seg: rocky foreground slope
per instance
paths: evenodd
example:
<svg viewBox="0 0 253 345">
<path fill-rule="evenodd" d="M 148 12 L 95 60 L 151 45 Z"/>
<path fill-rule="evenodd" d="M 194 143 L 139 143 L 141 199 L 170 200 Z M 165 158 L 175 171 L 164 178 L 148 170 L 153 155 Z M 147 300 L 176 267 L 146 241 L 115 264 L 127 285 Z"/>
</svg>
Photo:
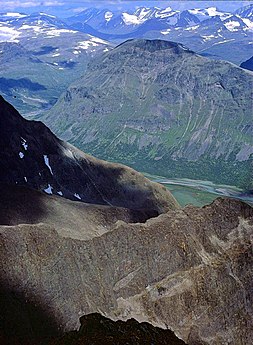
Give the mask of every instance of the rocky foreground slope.
<svg viewBox="0 0 253 345">
<path fill-rule="evenodd" d="M 253 153 L 252 134 L 252 72 L 245 70 L 225 61 L 213 61 L 198 55 L 181 44 L 159 40 L 129 40 L 102 56 L 93 60 L 83 77 L 71 85 L 43 120 L 59 135 L 87 152 L 106 159 L 123 162 L 143 171 L 168 177 L 186 177 L 248 187 L 252 182 L 251 158 Z"/>
<path fill-rule="evenodd" d="M 19 336 L 21 340 L 28 339 L 35 342 L 42 338 L 51 338 L 63 332 L 79 328 L 79 317 L 91 313 L 98 312 L 114 320 L 134 318 L 140 322 L 144 321 L 163 328 L 169 328 L 189 345 L 198 344 L 221 345 L 225 344 L 250 345 L 252 338 L 252 296 L 251 292 L 252 274 L 252 255 L 253 209 L 245 204 L 234 200 L 219 199 L 211 205 L 201 209 L 190 206 L 182 210 L 169 211 L 144 223 L 130 224 L 120 221 L 108 233 L 86 240 L 67 238 L 64 232 L 46 223 L 36 224 L 24 224 L 0 227 L 1 248 L 0 252 L 1 296 L 1 315 L 4 335 L 8 337 Z"/>
</svg>

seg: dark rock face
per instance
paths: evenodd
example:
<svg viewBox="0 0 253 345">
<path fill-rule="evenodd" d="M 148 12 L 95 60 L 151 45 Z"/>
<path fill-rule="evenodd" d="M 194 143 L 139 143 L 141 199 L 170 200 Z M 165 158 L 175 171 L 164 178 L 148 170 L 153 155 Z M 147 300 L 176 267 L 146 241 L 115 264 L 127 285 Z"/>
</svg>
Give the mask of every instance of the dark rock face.
<svg viewBox="0 0 253 345">
<path fill-rule="evenodd" d="M 12 185 L 21 185 L 40 190 L 50 194 L 60 195 L 73 200 L 96 204 L 125 207 L 132 209 L 148 209 L 159 213 L 170 208 L 178 208 L 177 203 L 170 193 L 164 188 L 157 184 L 152 183 L 142 175 L 127 167 L 98 160 L 85 154 L 67 143 L 59 140 L 42 122 L 24 120 L 17 111 L 0 97 L 0 149 L 1 153 L 0 162 L 1 167 L 0 174 L 0 182 Z"/>
<path fill-rule="evenodd" d="M 41 339 L 42 334 L 46 338 L 79 328 L 79 317 L 91 313 L 98 312 L 114 320 L 133 318 L 140 322 L 148 322 L 156 326 L 170 329 L 188 344 L 208 344 L 216 345 L 231 344 L 250 345 L 253 335 L 250 327 L 252 323 L 253 307 L 251 290 L 252 260 L 253 209 L 244 203 L 227 199 L 217 199 L 214 203 L 201 209 L 190 206 L 182 210 L 172 210 L 143 224 L 128 224 L 120 221 L 108 232 L 98 237 L 85 240 L 66 238 L 63 231 L 45 223 L 25 225 L 0 226 L 0 259 L 1 303 L 1 310 L 8 311 L 1 314 L 4 335 L 10 338 L 18 333 L 22 339 Z"/>
<path fill-rule="evenodd" d="M 139 323 L 133 319 L 127 320 L 126 322 L 120 321 L 113 322 L 112 320 L 104 317 L 97 313 L 86 315 L 81 318 L 81 326 L 79 332 L 72 332 L 56 341 L 52 341 L 51 345 L 61 345 L 65 344 L 72 345 L 84 345 L 88 344 L 99 345 L 124 345 L 128 344 L 141 345 L 145 344 L 168 345 L 184 345 L 185 343 L 179 339 L 169 330 L 165 330 L 154 327 L 147 323 Z"/>
<path fill-rule="evenodd" d="M 241 63 L 240 67 L 241 67 L 248 70 L 253 71 L 253 55 L 251 58 L 247 60 L 242 63 Z"/>
<path fill-rule="evenodd" d="M 196 54 L 181 44 L 159 40 L 129 40 L 102 56 L 92 61 L 83 77 L 73 83 L 43 119 L 48 126 L 60 136 L 87 152 L 106 159 L 118 161 L 132 166 L 137 169 L 158 175 L 210 180 L 249 188 L 251 177 L 250 158 L 253 153 L 251 136 L 252 128 L 252 74 L 228 62 L 210 60 Z"/>
</svg>

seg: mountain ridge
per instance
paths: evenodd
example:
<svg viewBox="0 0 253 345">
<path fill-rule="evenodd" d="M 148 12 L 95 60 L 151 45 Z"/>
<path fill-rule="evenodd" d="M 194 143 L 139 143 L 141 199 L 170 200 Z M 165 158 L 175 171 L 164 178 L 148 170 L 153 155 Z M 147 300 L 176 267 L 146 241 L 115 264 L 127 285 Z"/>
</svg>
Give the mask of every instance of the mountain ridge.
<svg viewBox="0 0 253 345">
<path fill-rule="evenodd" d="M 82 152 L 71 145 L 60 140 L 41 122 L 26 120 L 10 105 L 0 96 L 0 148 L 2 152 L 0 160 L 2 168 L 0 172 L 0 182 L 8 184 L 26 186 L 51 194 L 59 195 L 74 200 L 78 200 L 90 203 L 118 206 L 136 209 L 149 209 L 160 213 L 168 207 L 178 207 L 177 203 L 170 193 L 164 188 L 158 184 L 152 183 L 142 175 L 127 167 L 98 160 Z"/>
</svg>

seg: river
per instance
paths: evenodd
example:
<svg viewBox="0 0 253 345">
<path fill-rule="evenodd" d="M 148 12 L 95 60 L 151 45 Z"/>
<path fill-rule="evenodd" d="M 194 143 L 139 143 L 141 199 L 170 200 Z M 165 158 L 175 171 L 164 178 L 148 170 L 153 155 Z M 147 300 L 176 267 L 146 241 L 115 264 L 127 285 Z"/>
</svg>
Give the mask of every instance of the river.
<svg viewBox="0 0 253 345">
<path fill-rule="evenodd" d="M 171 178 L 171 179 L 155 175 L 145 174 L 146 177 L 155 182 L 163 184 L 174 196 L 181 206 L 186 206 L 184 205 L 191 204 L 197 206 L 203 206 L 209 204 L 219 196 L 228 197 L 241 200 L 253 205 L 253 194 L 242 190 L 234 186 L 222 185 L 215 184 L 209 181 L 198 180 Z"/>
</svg>

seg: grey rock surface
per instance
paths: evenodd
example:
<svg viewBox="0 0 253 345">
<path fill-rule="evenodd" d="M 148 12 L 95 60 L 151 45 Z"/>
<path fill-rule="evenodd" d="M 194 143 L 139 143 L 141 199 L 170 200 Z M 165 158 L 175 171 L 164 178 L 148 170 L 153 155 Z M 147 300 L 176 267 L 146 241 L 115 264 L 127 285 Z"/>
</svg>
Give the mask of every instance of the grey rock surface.
<svg viewBox="0 0 253 345">
<path fill-rule="evenodd" d="M 94 312 L 98 312 L 114 320 L 134 318 L 141 322 L 146 321 L 156 326 L 170 329 L 180 338 L 190 345 L 197 344 L 221 345 L 225 344 L 250 345 L 252 338 L 252 255 L 253 209 L 242 202 L 226 199 L 217 199 L 212 205 L 201 208 L 190 206 L 182 210 L 171 210 L 144 223 L 130 224 L 120 221 L 108 232 L 100 236 L 85 240 L 66 238 L 63 230 L 56 229 L 47 223 L 0 226 L 1 250 L 1 288 L 7 297 L 1 300 L 1 310 L 6 311 L 2 316 L 5 325 L 11 322 L 18 327 L 22 323 L 21 334 L 33 337 L 52 335 L 79 328 L 79 316 Z M 41 328 L 35 327 L 42 312 L 47 315 L 46 319 L 52 327 L 48 331 L 46 321 L 39 323 Z"/>
</svg>

